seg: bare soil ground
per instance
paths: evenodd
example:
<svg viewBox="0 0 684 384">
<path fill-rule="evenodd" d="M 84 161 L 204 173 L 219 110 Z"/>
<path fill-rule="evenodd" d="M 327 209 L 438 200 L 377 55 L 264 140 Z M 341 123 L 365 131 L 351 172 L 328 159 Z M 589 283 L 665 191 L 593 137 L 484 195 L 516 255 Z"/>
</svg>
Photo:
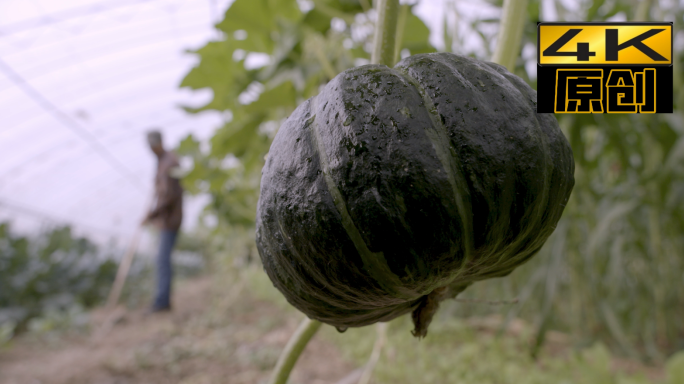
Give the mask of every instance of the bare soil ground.
<svg viewBox="0 0 684 384">
<path fill-rule="evenodd" d="M 103 326 L 108 316 L 101 309 L 93 314 L 93 331 L 89 334 L 63 336 L 53 341 L 28 337 L 19 337 L 10 348 L 0 351 L 0 384 L 86 384 L 180 383 L 187 384 L 230 383 L 260 383 L 266 380 L 279 354 L 301 319 L 291 314 L 286 314 L 272 303 L 247 298 L 239 287 L 231 297 L 219 297 L 211 290 L 212 282 L 208 277 L 182 282 L 177 290 L 174 311 L 170 313 L 146 315 L 143 310 L 127 311 L 120 308 L 117 314 L 109 318 L 111 326 Z M 291 383 L 335 383 L 355 370 L 355 366 L 344 359 L 334 345 L 315 337 L 306 349 L 292 374 Z"/>
<path fill-rule="evenodd" d="M 247 277 L 232 285 L 208 276 L 179 282 L 174 295 L 174 312 L 148 315 L 142 310 L 127 310 L 120 306 L 113 314 L 100 309 L 92 312 L 90 332 L 56 334 L 51 337 L 29 334 L 16 338 L 10 347 L 0 350 L 0 384 L 140 384 L 177 383 L 181 384 L 240 383 L 261 384 L 266 382 L 281 350 L 304 316 L 293 310 L 285 310 L 277 302 L 246 288 Z M 340 347 L 329 337 L 318 335 L 308 345 L 291 375 L 290 384 L 327 384 L 356 383 L 360 374 L 359 366 L 346 359 Z M 664 379 L 663 367 L 648 367 L 638 362 L 612 357 L 612 370 L 630 373 L 641 373 L 658 382 Z M 565 356 L 572 350 L 569 335 L 550 331 L 542 353 L 546 356 Z M 466 321 L 470 329 L 482 337 L 494 337 L 503 319 L 500 315 L 482 318 L 471 318 Z M 519 338 L 530 325 L 516 318 L 506 331 L 507 337 Z M 396 352 L 391 348 L 386 352 L 391 358 Z M 358 338 L 347 343 L 360 343 Z M 408 324 L 403 331 L 408 334 Z M 373 331 L 367 334 L 375 338 Z"/>
</svg>

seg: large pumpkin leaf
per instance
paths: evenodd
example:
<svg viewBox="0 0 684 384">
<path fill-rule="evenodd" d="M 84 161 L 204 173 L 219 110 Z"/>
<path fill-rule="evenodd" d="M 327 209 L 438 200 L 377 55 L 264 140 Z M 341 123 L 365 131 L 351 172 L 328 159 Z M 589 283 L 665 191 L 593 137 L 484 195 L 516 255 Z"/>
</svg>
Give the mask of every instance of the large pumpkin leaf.
<svg viewBox="0 0 684 384">
<path fill-rule="evenodd" d="M 201 59 L 198 65 L 193 68 L 182 81 L 180 86 L 195 89 L 210 88 L 213 92 L 213 99 L 207 104 L 198 108 L 185 107 L 188 112 L 197 112 L 208 109 L 223 110 L 234 108 L 239 95 L 253 82 L 256 76 L 256 71 L 249 71 L 244 68 L 243 61 L 236 61 L 233 57 L 235 50 L 243 47 L 244 43 L 231 39 L 218 42 L 211 42 L 193 53 L 199 55 Z"/>
<path fill-rule="evenodd" d="M 413 54 L 435 52 L 435 48 L 429 43 L 429 38 L 430 32 L 427 26 L 423 22 L 423 21 L 409 11 L 403 33 L 402 45 L 402 49 L 407 48 L 413 56 Z"/>
<path fill-rule="evenodd" d="M 271 109 L 280 108 L 285 108 L 294 109 L 296 106 L 296 101 L 297 93 L 291 81 L 285 81 L 279 85 L 261 94 L 258 100 L 244 107 L 244 111 L 247 113 L 257 113 Z"/>
<path fill-rule="evenodd" d="M 214 157 L 221 158 L 226 154 L 231 153 L 238 157 L 242 156 L 249 150 L 250 146 L 258 137 L 257 129 L 265 117 L 259 114 L 251 114 L 237 118 L 220 129 L 216 133 L 211 140 L 212 148 L 211 153 Z"/>
<path fill-rule="evenodd" d="M 300 19 L 302 15 L 296 3 L 292 1 L 268 0 L 236 0 L 227 11 L 224 20 L 217 25 L 217 28 L 230 35 L 237 31 L 245 31 L 247 34 L 246 41 L 250 43 L 250 51 L 270 53 L 273 48 L 273 44 L 270 33 L 277 24 L 283 20 L 296 21 Z"/>
</svg>

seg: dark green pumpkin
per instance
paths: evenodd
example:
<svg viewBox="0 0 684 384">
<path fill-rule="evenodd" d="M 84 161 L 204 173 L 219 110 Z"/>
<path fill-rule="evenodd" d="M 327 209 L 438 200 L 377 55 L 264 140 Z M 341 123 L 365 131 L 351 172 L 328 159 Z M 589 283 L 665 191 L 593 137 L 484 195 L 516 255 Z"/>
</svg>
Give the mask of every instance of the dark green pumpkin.
<svg viewBox="0 0 684 384">
<path fill-rule="evenodd" d="M 522 80 L 499 65 L 452 54 L 440 53 L 411 56 L 391 68 L 381 65 L 367 65 L 348 70 L 335 77 L 319 94 L 300 105 L 281 127 L 272 143 L 263 172 L 257 216 L 257 245 L 267 274 L 289 302 L 311 318 L 342 328 L 368 325 L 412 312 L 418 336 L 423 336 L 439 300 L 456 295 L 474 281 L 506 275 L 535 254 L 554 230 L 574 185 L 572 151 L 552 114 L 536 114 L 536 93 Z"/>
</svg>

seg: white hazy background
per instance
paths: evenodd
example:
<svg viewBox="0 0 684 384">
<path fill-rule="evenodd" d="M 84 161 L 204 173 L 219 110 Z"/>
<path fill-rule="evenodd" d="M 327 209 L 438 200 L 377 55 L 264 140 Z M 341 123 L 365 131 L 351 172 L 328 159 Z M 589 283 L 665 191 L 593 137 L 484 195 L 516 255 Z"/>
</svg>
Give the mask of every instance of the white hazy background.
<svg viewBox="0 0 684 384">
<path fill-rule="evenodd" d="M 201 105 L 211 98 L 209 91 L 195 92 L 177 88 L 183 77 L 198 60 L 185 50 L 198 48 L 219 35 L 212 25 L 219 21 L 232 0 L 2 0 L 0 9 L 0 221 L 9 220 L 16 232 L 31 232 L 57 224 L 70 224 L 76 232 L 100 242 L 115 240 L 127 242 L 139 223 L 149 199 L 156 162 L 146 146 L 144 133 L 152 126 L 163 130 L 166 147 L 174 147 L 190 133 L 200 140 L 208 139 L 225 117 L 220 113 L 211 111 L 193 115 L 183 112 L 178 105 Z M 443 32 L 445 9 L 455 11 L 446 16 L 446 25 L 459 25 L 455 33 L 462 37 L 458 52 L 487 56 L 478 50 L 483 44 L 482 38 L 468 27 L 469 20 L 499 18 L 500 10 L 481 0 L 422 0 L 414 10 L 432 30 L 431 41 L 437 48 L 444 49 Z M 191 230 L 208 198 L 204 196 L 186 197 L 185 230 Z M 543 0 L 542 16 L 545 21 L 556 20 L 553 0 Z M 498 26 L 493 22 L 485 34 L 494 37 Z M 251 66 L 265 65 L 264 58 L 255 57 Z M 534 57 L 534 47 L 524 47 L 526 51 Z M 527 70 L 534 76 L 534 64 Z"/>
</svg>

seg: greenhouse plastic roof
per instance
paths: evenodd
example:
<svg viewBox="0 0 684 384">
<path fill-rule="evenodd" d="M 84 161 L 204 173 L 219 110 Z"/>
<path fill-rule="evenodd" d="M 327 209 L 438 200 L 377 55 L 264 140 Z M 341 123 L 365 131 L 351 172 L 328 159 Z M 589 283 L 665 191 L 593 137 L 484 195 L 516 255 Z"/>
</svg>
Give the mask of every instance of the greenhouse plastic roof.
<svg viewBox="0 0 684 384">
<path fill-rule="evenodd" d="M 78 230 L 101 237 L 128 236 L 134 231 L 142 216 L 151 194 L 155 160 L 146 146 L 144 134 L 150 127 L 159 127 L 164 134 L 167 146 L 174 146 L 189 133 L 205 139 L 221 123 L 221 114 L 211 112 L 191 116 L 184 112 L 178 105 L 198 105 L 207 101 L 211 94 L 178 89 L 178 84 L 197 59 L 184 51 L 199 47 L 218 33 L 212 27 L 229 4 L 226 0 L 193 1 L 171 0 L 71 0 L 59 1 L 37 0 L 14 0 L 0 2 L 0 109 L 0 220 L 11 218 L 15 227 L 30 230 L 47 223 L 70 223 Z M 204 203 L 196 198 L 186 200 L 189 219 L 183 225 L 188 228 Z"/>
</svg>

